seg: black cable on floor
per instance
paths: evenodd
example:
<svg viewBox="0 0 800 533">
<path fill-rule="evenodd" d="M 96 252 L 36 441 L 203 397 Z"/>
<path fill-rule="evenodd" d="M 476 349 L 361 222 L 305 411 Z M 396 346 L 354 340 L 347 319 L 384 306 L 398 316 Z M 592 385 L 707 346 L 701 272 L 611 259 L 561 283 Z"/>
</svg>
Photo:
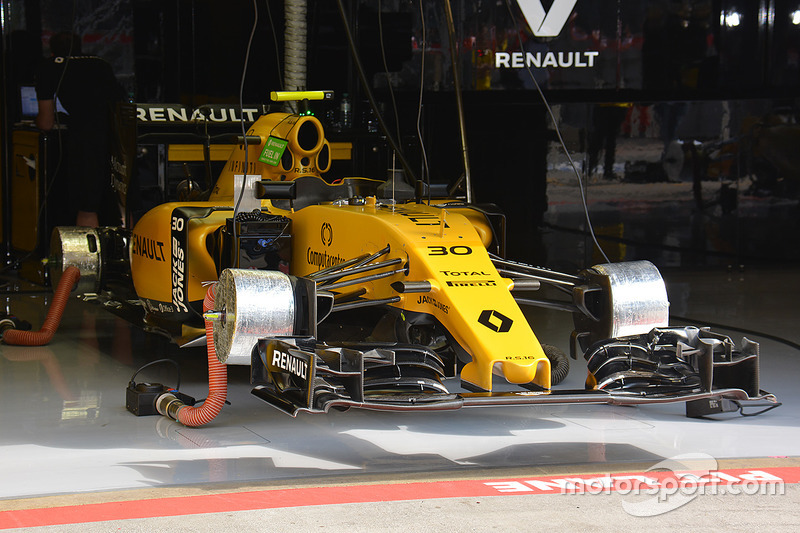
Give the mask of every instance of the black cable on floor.
<svg viewBox="0 0 800 533">
<path fill-rule="evenodd" d="M 154 365 L 167 363 L 173 365 L 176 371 L 176 383 L 175 390 L 180 390 L 181 378 L 180 368 L 177 362 L 171 359 L 162 358 L 148 363 L 140 367 L 133 375 L 130 379 L 130 383 L 135 383 L 134 381 L 137 375 L 143 370 Z"/>
<path fill-rule="evenodd" d="M 739 413 L 741 416 L 748 417 L 758 416 L 783 405 L 780 402 L 766 406 L 762 405 L 758 405 L 765 408 L 755 412 L 744 412 L 745 407 L 759 407 L 755 405 L 745 406 L 741 402 L 733 400 L 733 402 L 739 409 Z"/>
</svg>

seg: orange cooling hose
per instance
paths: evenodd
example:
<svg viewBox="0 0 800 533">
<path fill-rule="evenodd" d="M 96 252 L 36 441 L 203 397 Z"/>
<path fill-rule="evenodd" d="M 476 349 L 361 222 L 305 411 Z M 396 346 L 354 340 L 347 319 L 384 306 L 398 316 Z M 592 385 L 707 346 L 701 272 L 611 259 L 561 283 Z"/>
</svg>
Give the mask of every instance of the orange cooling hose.
<svg viewBox="0 0 800 533">
<path fill-rule="evenodd" d="M 60 324 L 66 303 L 75 284 L 81 276 L 78 267 L 70 266 L 64 271 L 54 294 L 53 301 L 41 329 L 37 332 L 14 330 L 8 330 L 3 335 L 3 342 L 12 345 L 41 346 L 49 343 Z"/>
<path fill-rule="evenodd" d="M 200 407 L 187 406 L 181 407 L 177 413 L 177 420 L 187 426 L 198 426 L 206 424 L 215 418 L 221 410 L 225 402 L 227 394 L 227 367 L 218 360 L 214 345 L 212 323 L 206 319 L 205 324 L 208 362 L 209 384 L 209 392 L 207 398 Z M 214 309 L 214 301 L 216 284 L 212 284 L 208 290 L 203 305 L 204 312 Z"/>
</svg>

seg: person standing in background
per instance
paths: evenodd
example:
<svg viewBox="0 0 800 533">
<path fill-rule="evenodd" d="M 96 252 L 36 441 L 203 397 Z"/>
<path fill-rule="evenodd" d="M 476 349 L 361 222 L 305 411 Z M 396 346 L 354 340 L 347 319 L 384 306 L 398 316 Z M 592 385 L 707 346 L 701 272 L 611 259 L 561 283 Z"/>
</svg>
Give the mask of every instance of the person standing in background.
<svg viewBox="0 0 800 533">
<path fill-rule="evenodd" d="M 599 154 L 602 148 L 604 152 L 603 173 L 603 179 L 610 180 L 618 179 L 614 172 L 617 138 L 621 132 L 621 127 L 627 116 L 632 104 L 628 103 L 615 103 L 601 103 L 594 106 L 592 115 L 592 127 L 589 132 L 587 145 L 588 161 L 588 175 L 593 174 L 599 163 Z"/>
<path fill-rule="evenodd" d="M 37 127 L 47 133 L 57 125 L 56 99 L 61 102 L 68 114 L 67 129 L 67 163 L 70 212 L 74 215 L 77 226 L 119 225 L 120 213 L 111 186 L 109 145 L 112 107 L 124 98 L 124 90 L 117 80 L 109 63 L 99 57 L 82 55 L 80 37 L 68 32 L 61 32 L 53 35 L 50 40 L 51 57 L 43 61 L 38 71 L 36 85 L 38 104 Z"/>
</svg>

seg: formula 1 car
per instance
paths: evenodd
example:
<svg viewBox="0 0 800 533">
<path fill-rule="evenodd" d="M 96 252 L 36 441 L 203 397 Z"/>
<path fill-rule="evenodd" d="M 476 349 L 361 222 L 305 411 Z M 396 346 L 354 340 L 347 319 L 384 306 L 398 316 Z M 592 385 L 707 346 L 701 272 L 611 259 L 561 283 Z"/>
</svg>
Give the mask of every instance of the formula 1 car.
<svg viewBox="0 0 800 533">
<path fill-rule="evenodd" d="M 81 269 L 76 292 L 94 294 L 111 308 L 132 307 L 148 329 L 165 332 L 175 338 L 207 340 L 210 364 L 249 365 L 254 394 L 289 414 L 355 407 L 388 410 L 431 410 L 483 405 L 570 403 L 634 404 L 686 400 L 690 416 L 740 409 L 747 401 L 776 401 L 759 389 L 757 343 L 744 339 L 740 350 L 728 337 L 694 327 L 669 327 L 666 288 L 658 269 L 647 261 L 598 265 L 573 275 L 502 259 L 502 219 L 485 210 L 419 185 L 416 194 L 384 181 L 355 177 L 328 183 L 321 176 L 331 167 L 331 149 L 319 120 L 309 115 L 281 112 L 262 115 L 239 141 L 212 190 L 203 201 L 163 203 L 146 213 L 131 231 L 118 228 L 56 228 L 52 240 L 53 281 L 71 265 Z M 571 312 L 576 326 L 569 344 L 573 359 L 580 353 L 589 361 L 586 389 L 560 391 L 553 386 L 565 376 L 569 361 L 561 350 L 540 344 L 519 305 L 535 305 Z M 559 301 L 529 298 L 542 284 L 553 287 L 565 296 Z M 183 406 L 174 396 L 163 396 L 168 414 Z M 463 390 L 454 392 L 444 385 L 447 377 L 459 377 Z"/>
</svg>

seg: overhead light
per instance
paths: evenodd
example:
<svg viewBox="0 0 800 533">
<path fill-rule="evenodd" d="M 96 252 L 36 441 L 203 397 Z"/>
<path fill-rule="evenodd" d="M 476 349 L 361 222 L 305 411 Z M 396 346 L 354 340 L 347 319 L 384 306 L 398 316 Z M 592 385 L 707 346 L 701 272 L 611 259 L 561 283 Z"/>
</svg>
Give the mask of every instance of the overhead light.
<svg viewBox="0 0 800 533">
<path fill-rule="evenodd" d="M 797 10 L 796 10 L 790 14 L 792 23 L 794 25 L 800 25 L 800 9 L 799 9 Z"/>
<path fill-rule="evenodd" d="M 741 24 L 741 15 L 738 11 L 732 10 L 730 11 L 725 11 L 721 12 L 720 19 L 720 24 L 726 26 L 730 28 L 737 27 Z"/>
</svg>

